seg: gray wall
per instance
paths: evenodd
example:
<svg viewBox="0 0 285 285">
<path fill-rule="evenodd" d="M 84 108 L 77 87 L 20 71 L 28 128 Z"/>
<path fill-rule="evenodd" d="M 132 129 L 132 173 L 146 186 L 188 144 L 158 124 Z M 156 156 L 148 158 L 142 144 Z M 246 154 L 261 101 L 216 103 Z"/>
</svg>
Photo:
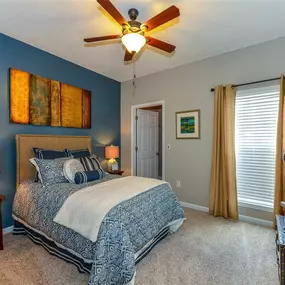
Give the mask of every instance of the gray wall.
<svg viewBox="0 0 285 285">
<path fill-rule="evenodd" d="M 171 149 L 166 151 L 166 180 L 170 182 L 181 201 L 202 206 L 208 207 L 209 197 L 209 188 L 212 150 L 213 118 L 213 93 L 210 92 L 210 88 L 221 84 L 235 84 L 276 77 L 285 71 L 285 38 L 269 42 L 208 59 L 137 79 L 136 95 L 133 95 L 132 82 L 126 82 L 121 84 L 121 140 L 122 168 L 130 174 L 131 164 L 131 105 L 146 103 L 165 99 L 166 109 L 165 115 L 166 125 L 165 133 L 167 143 L 171 143 Z M 201 140 L 176 140 L 175 133 L 175 111 L 201 109 Z M 271 220 L 272 213 L 244 209 L 240 209 L 240 214 Z M 181 188 L 176 188 L 176 180 L 181 180 Z"/>
</svg>

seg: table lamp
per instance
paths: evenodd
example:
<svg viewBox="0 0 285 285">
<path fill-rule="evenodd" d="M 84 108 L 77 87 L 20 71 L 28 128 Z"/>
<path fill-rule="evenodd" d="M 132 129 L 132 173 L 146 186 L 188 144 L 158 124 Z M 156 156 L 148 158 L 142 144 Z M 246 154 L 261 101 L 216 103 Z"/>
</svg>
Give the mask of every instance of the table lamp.
<svg viewBox="0 0 285 285">
<path fill-rule="evenodd" d="M 113 171 L 118 170 L 118 164 L 116 160 L 116 158 L 119 158 L 119 148 L 120 147 L 111 145 L 112 146 L 106 146 L 105 149 L 105 156 L 108 160 L 109 158 L 108 165 L 108 171 Z"/>
</svg>

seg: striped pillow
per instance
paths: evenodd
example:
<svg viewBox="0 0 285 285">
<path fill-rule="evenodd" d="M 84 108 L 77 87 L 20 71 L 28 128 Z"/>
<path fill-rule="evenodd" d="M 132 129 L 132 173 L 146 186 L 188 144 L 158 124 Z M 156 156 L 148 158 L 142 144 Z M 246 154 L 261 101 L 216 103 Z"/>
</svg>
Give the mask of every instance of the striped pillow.
<svg viewBox="0 0 285 285">
<path fill-rule="evenodd" d="M 80 157 L 79 159 L 85 170 L 85 171 L 89 171 L 100 170 L 104 172 L 104 171 L 98 159 L 95 155 L 93 155 L 89 157 Z"/>
<path fill-rule="evenodd" d="M 71 156 L 73 156 L 75 158 L 85 157 L 89 157 L 90 155 L 89 149 L 83 149 L 73 150 L 65 149 L 65 153 L 66 153 L 68 157 Z"/>
<path fill-rule="evenodd" d="M 105 172 L 100 170 L 96 170 L 92 171 L 89 171 L 77 172 L 74 177 L 74 182 L 77 184 L 81 184 L 97 180 L 101 179 L 105 176 Z"/>
</svg>

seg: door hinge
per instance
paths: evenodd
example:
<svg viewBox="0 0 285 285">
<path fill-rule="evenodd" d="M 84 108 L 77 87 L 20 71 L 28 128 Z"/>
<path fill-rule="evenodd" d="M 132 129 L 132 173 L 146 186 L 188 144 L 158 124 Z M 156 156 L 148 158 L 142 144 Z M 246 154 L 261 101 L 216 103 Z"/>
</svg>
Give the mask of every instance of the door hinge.
<svg viewBox="0 0 285 285">
<path fill-rule="evenodd" d="M 135 116 L 135 120 L 138 120 L 138 116 Z"/>
<path fill-rule="evenodd" d="M 135 147 L 135 151 L 137 152 L 138 151 L 138 147 Z"/>
</svg>

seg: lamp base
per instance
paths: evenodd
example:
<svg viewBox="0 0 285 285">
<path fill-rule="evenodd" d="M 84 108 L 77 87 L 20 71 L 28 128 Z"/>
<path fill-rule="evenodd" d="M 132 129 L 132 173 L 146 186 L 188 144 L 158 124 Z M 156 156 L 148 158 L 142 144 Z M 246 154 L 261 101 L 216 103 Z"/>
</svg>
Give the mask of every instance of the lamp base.
<svg viewBox="0 0 285 285">
<path fill-rule="evenodd" d="M 118 170 L 118 165 L 117 161 L 113 158 L 111 158 L 108 162 L 108 171 L 113 171 Z"/>
</svg>

